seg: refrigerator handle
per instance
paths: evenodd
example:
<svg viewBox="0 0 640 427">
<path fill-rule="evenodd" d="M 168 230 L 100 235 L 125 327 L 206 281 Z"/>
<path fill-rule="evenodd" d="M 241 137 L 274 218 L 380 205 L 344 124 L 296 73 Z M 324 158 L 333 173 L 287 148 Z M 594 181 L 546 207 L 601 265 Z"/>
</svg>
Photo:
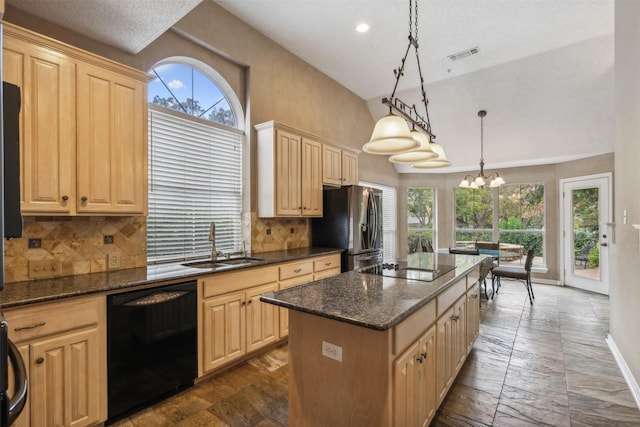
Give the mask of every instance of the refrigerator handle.
<svg viewBox="0 0 640 427">
<path fill-rule="evenodd" d="M 378 241 L 378 223 L 379 219 L 378 216 L 377 201 L 373 193 L 370 194 L 372 213 L 372 224 L 373 230 L 371 236 L 370 248 L 378 249 L 377 245 Z"/>
</svg>

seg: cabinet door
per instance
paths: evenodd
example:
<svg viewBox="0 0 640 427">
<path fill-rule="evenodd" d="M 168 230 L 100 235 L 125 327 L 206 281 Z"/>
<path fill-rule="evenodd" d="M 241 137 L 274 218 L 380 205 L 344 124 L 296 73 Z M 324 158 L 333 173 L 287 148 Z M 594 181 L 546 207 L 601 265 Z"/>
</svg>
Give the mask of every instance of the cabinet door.
<svg viewBox="0 0 640 427">
<path fill-rule="evenodd" d="M 358 185 L 358 158 L 357 154 L 346 151 L 343 151 L 342 156 L 342 185 Z"/>
<path fill-rule="evenodd" d="M 418 381 L 417 367 L 419 355 L 419 343 L 417 342 L 411 346 L 401 355 L 394 361 L 394 385 L 393 394 L 394 426 L 413 426 L 417 425 L 417 406 L 419 405 L 418 398 L 416 394 Z"/>
<path fill-rule="evenodd" d="M 278 290 L 278 283 L 273 283 L 252 288 L 247 291 L 247 353 L 260 348 L 279 339 L 278 311 L 278 307 L 274 305 L 261 302 L 259 298 L 262 294 L 269 292 L 273 292 Z"/>
<path fill-rule="evenodd" d="M 313 281 L 315 277 L 311 274 L 306 274 L 304 275 L 288 279 L 280 282 L 279 286 L 280 290 L 295 286 Z M 289 323 L 289 309 L 281 307 L 279 309 L 279 320 L 280 324 L 279 333 L 280 337 L 283 338 L 288 335 Z"/>
<path fill-rule="evenodd" d="M 93 328 L 58 336 L 35 343 L 31 345 L 30 366 L 31 426 L 87 426 L 99 422 L 100 383 L 99 378 L 99 334 L 97 328 Z"/>
<path fill-rule="evenodd" d="M 418 402 L 417 409 L 417 425 L 426 427 L 434 416 L 437 407 L 436 402 L 436 327 L 432 326 L 419 340 L 418 353 L 418 378 L 416 386 L 416 394 Z"/>
<path fill-rule="evenodd" d="M 338 186 L 342 186 L 342 150 L 338 148 L 328 145 L 323 145 L 323 182 L 325 185 Z"/>
<path fill-rule="evenodd" d="M 301 189 L 300 185 L 301 173 L 301 138 L 297 135 L 292 134 L 281 130 L 277 130 L 276 135 L 276 165 L 275 169 L 276 179 L 276 187 L 275 191 L 276 195 L 276 215 L 283 216 L 300 216 L 301 210 Z"/>
<path fill-rule="evenodd" d="M 455 345 L 453 365 L 453 376 L 455 376 L 460 369 L 466 357 L 467 344 L 466 325 L 466 295 L 463 295 L 456 303 L 454 307 L 454 314 L 453 316 L 454 326 L 453 330 L 454 334 Z"/>
<path fill-rule="evenodd" d="M 207 299 L 203 303 L 203 325 L 202 329 L 203 337 L 203 371 L 207 372 L 242 356 L 246 353 L 245 336 L 245 329 L 246 307 L 245 292 L 241 291 Z"/>
<path fill-rule="evenodd" d="M 6 33 L 4 38 L 2 70 L 3 80 L 21 87 L 22 99 L 20 117 L 20 161 L 21 183 L 21 208 L 24 215 L 43 213 L 66 215 L 75 214 L 75 144 L 76 138 L 75 65 L 64 56 L 51 54 L 45 49 L 17 39 Z"/>
<path fill-rule="evenodd" d="M 146 87 L 144 83 L 108 70 L 87 64 L 78 63 L 78 114 L 77 179 L 78 213 L 131 214 L 144 215 L 147 210 L 147 146 Z"/>
<path fill-rule="evenodd" d="M 479 321 L 480 307 L 479 303 L 480 299 L 479 290 L 479 284 L 475 283 L 467 292 L 467 302 L 466 306 L 467 310 L 467 316 L 466 331 L 467 341 L 466 343 L 467 347 L 466 351 L 469 352 L 479 334 Z"/>
<path fill-rule="evenodd" d="M 453 364 L 455 344 L 455 340 L 454 329 L 455 325 L 454 316 L 454 307 L 452 307 L 444 313 L 437 322 L 437 357 L 436 388 L 438 401 L 438 405 L 442 402 L 453 379 Z"/>
<path fill-rule="evenodd" d="M 301 196 L 302 200 L 302 216 L 313 217 L 321 217 L 323 213 L 322 200 L 322 144 L 312 140 L 305 138 L 302 141 L 302 179 L 301 177 L 302 192 Z"/>
</svg>

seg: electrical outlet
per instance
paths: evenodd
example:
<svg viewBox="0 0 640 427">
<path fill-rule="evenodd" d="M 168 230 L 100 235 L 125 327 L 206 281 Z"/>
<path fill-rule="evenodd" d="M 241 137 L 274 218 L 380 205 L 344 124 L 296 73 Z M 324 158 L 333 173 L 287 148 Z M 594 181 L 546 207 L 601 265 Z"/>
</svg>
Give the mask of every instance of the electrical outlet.
<svg viewBox="0 0 640 427">
<path fill-rule="evenodd" d="M 322 340 L 322 355 L 340 362 L 342 362 L 342 347 Z"/>
<path fill-rule="evenodd" d="M 116 253 L 112 253 L 107 255 L 107 263 L 108 261 L 107 268 L 110 269 L 115 269 L 120 268 L 120 254 Z"/>
</svg>

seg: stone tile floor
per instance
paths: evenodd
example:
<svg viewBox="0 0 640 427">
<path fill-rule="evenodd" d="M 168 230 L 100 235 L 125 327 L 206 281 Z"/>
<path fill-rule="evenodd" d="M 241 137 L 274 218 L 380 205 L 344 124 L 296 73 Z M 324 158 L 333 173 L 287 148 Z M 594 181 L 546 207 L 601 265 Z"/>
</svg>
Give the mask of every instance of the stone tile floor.
<svg viewBox="0 0 640 427">
<path fill-rule="evenodd" d="M 640 413 L 605 341 L 608 332 L 609 306 L 607 297 L 568 288 L 533 283 L 536 299 L 533 307 L 528 303 L 524 286 L 518 282 L 504 280 L 500 293 L 491 301 L 482 300 L 480 335 L 431 426 L 640 426 Z M 165 426 L 287 426 L 287 386 L 286 345 L 243 364 L 221 376 L 201 382 L 190 389 L 115 424 L 122 427 Z"/>
</svg>

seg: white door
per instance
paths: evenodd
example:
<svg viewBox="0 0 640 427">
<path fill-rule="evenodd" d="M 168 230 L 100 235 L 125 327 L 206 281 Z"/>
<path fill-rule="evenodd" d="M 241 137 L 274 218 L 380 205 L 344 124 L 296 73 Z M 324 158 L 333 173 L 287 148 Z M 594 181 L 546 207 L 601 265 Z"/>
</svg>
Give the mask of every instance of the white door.
<svg viewBox="0 0 640 427">
<path fill-rule="evenodd" d="M 609 291 L 608 272 L 608 249 L 611 239 L 611 193 L 612 177 L 611 173 L 581 177 L 561 180 L 562 237 L 563 279 L 565 285 L 579 288 L 590 291 L 608 295 Z"/>
</svg>

